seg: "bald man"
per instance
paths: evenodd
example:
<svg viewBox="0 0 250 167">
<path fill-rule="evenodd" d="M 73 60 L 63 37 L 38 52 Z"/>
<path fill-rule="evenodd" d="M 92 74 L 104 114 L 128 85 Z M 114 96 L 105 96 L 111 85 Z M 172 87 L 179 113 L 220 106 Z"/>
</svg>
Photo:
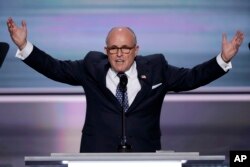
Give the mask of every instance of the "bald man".
<svg viewBox="0 0 250 167">
<path fill-rule="evenodd" d="M 80 152 L 117 152 L 117 148 L 121 143 L 121 131 L 122 127 L 121 120 L 121 104 L 116 96 L 119 84 L 119 77 L 117 74 L 125 73 L 127 79 L 126 92 L 128 107 L 125 112 L 126 122 L 126 142 L 132 146 L 132 152 L 154 152 L 161 149 L 160 136 L 161 138 L 160 125 L 160 113 L 165 94 L 170 91 L 175 91 L 175 92 L 191 90 L 207 84 L 216 79 L 224 75 L 231 67 L 231 60 L 236 54 L 243 40 L 243 34 L 238 31 L 231 41 L 228 41 L 225 34 L 223 34 L 221 53 L 217 56 L 208 61 L 196 66 L 191 69 L 177 67 L 169 65 L 162 54 L 157 54 L 146 56 L 138 56 L 139 45 L 138 47 L 135 33 L 129 27 L 116 27 L 110 30 L 106 39 L 105 53 L 93 51 L 88 53 L 82 60 L 72 61 L 63 61 L 55 59 L 31 44 L 27 39 L 27 27 L 24 20 L 19 28 L 10 17 L 7 24 L 10 35 L 13 41 L 19 49 L 17 55 L 21 59 L 29 66 L 46 76 L 56 81 L 73 85 L 81 85 L 84 89 L 87 101 L 86 118 L 82 132 L 82 136 Z"/>
</svg>

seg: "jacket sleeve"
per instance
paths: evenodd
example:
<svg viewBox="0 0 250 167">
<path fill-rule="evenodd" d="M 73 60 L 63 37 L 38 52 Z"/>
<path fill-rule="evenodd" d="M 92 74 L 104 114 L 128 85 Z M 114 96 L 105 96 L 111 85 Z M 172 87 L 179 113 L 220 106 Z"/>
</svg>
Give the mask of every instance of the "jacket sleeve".
<svg viewBox="0 0 250 167">
<path fill-rule="evenodd" d="M 173 91 L 177 92 L 182 91 L 186 91 L 194 89 L 204 85 L 208 84 L 213 81 L 224 75 L 226 73 L 218 64 L 215 57 L 213 59 L 198 65 L 190 69 L 186 68 L 180 68 L 170 65 L 165 61 L 165 74 L 168 90 L 169 91 Z"/>
<path fill-rule="evenodd" d="M 46 53 L 42 51 L 35 46 L 34 46 L 33 50 L 29 56 L 24 60 L 25 63 L 32 68 L 45 76 L 53 80 L 64 83 L 72 85 L 81 85 L 82 83 L 83 77 L 81 73 L 83 69 L 83 60 L 73 61 L 68 61 L 70 60 L 64 61 L 58 60 L 52 57 Z"/>
</svg>

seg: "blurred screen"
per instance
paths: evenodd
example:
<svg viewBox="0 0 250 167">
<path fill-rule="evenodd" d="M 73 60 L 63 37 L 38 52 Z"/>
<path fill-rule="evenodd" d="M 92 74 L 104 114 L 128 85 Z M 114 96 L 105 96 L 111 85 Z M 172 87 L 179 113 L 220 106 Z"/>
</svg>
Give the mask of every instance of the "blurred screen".
<svg viewBox="0 0 250 167">
<path fill-rule="evenodd" d="M 250 86 L 250 52 L 247 45 L 250 40 L 250 5 L 249 0 L 242 0 L 238 1 L 232 0 L 192 0 L 188 1 L 178 0 L 157 0 L 159 1 L 145 0 L 138 1 L 130 0 L 108 0 L 104 1 L 96 0 L 76 0 L 72 1 L 64 0 L 24 0 L 11 0 L 7 1 L 0 1 L 0 41 L 8 42 L 10 45 L 10 49 L 5 61 L 0 71 L 0 88 L 46 87 L 68 87 L 68 85 L 52 81 L 33 70 L 16 58 L 15 55 L 17 48 L 10 39 L 6 24 L 7 18 L 11 16 L 20 27 L 21 20 L 26 20 L 28 28 L 28 40 L 41 49 L 56 58 L 63 60 L 73 60 L 82 59 L 90 50 L 103 51 L 105 44 L 105 39 L 108 31 L 115 26 L 128 26 L 132 28 L 137 35 L 140 50 L 139 54 L 143 56 L 156 53 L 160 53 L 164 54 L 169 64 L 181 67 L 192 67 L 220 54 L 222 33 L 226 32 L 230 41 L 237 30 L 243 31 L 245 35 L 245 40 L 237 56 L 233 61 L 233 68 L 227 75 L 206 86 L 211 87 L 223 86 L 224 87 L 246 87 Z"/>
</svg>

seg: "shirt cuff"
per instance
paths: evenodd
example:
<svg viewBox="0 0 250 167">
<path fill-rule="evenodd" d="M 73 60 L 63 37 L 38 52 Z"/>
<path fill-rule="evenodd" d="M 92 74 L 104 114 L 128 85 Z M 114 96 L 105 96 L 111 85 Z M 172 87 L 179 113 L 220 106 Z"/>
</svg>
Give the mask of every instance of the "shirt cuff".
<svg viewBox="0 0 250 167">
<path fill-rule="evenodd" d="M 15 57 L 20 58 L 18 59 L 24 60 L 30 55 L 33 50 L 33 44 L 31 44 L 28 40 L 27 43 L 25 47 L 21 50 L 18 49 L 16 54 Z"/>
<path fill-rule="evenodd" d="M 221 52 L 216 58 L 218 64 L 225 72 L 230 71 L 228 70 L 232 68 L 232 63 L 231 62 L 227 63 L 222 59 L 221 54 Z"/>
</svg>

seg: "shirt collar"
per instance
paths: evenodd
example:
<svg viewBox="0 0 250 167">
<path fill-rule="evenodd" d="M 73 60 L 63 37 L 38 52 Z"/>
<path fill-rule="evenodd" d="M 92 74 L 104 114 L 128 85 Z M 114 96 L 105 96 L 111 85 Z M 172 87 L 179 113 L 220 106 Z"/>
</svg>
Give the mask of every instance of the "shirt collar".
<svg viewBox="0 0 250 167">
<path fill-rule="evenodd" d="M 128 78 L 135 76 L 133 75 L 137 75 L 136 68 L 136 62 L 134 61 L 130 68 L 124 73 L 128 76 L 126 77 L 130 77 Z M 118 77 L 117 76 L 117 72 L 115 72 L 111 67 L 110 69 L 110 74 L 112 78 Z"/>
</svg>

